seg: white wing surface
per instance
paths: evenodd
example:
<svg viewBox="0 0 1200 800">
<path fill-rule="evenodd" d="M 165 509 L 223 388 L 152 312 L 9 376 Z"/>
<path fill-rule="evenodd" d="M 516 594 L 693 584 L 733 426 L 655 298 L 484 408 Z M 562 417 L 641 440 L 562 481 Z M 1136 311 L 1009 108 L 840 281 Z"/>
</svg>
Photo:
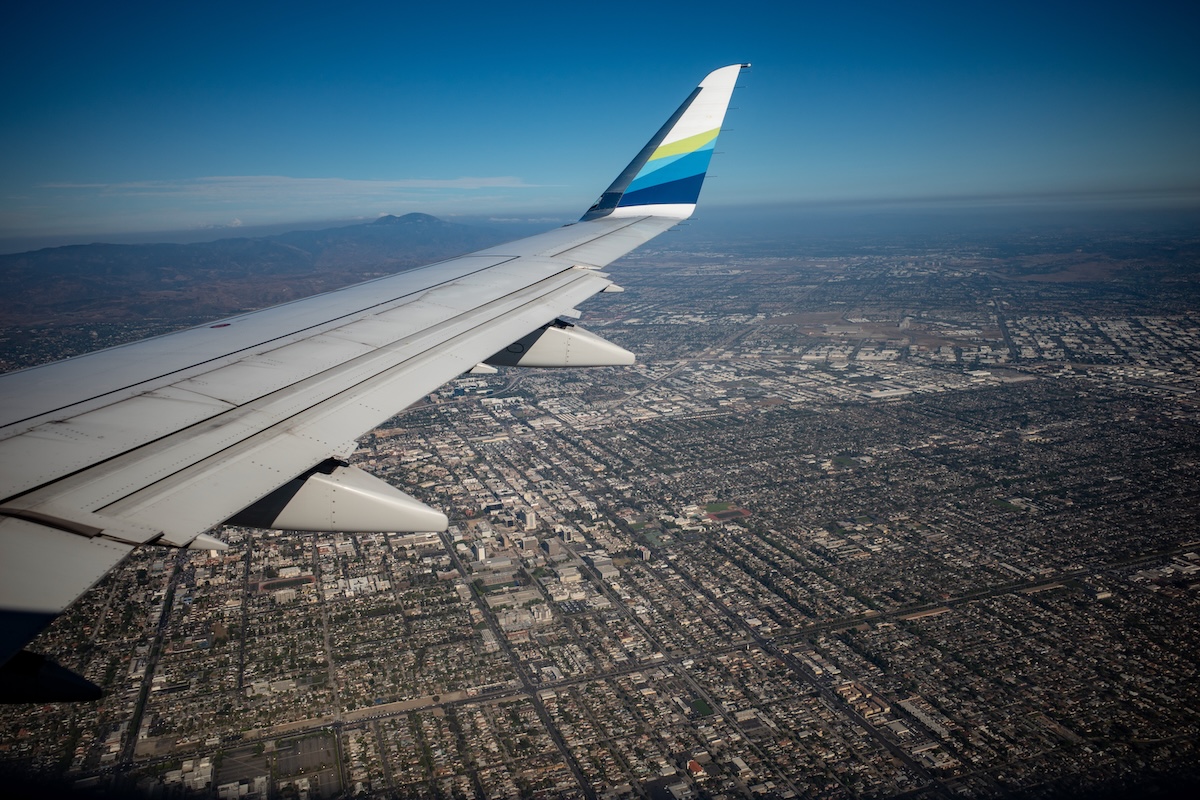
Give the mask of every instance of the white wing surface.
<svg viewBox="0 0 1200 800">
<path fill-rule="evenodd" d="M 358 438 L 444 383 L 490 360 L 501 365 L 572 366 L 630 363 L 633 355 L 598 337 L 556 321 L 597 292 L 619 290 L 600 269 L 691 215 L 741 64 L 711 72 L 579 223 L 407 272 L 180 332 L 0 376 L 0 664 L 0 699 L 41 699 L 70 692 L 43 675 L 30 688 L 25 644 L 136 546 L 224 547 L 204 532 L 226 521 L 291 530 L 443 530 L 446 516 L 344 462 Z"/>
</svg>

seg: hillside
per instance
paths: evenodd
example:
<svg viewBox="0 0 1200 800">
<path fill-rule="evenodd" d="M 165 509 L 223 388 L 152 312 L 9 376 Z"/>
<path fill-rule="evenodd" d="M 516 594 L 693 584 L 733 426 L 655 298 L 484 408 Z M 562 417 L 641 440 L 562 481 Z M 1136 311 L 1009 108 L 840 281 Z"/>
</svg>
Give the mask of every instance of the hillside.
<svg viewBox="0 0 1200 800">
<path fill-rule="evenodd" d="M 401 217 L 385 216 L 371 223 L 255 238 L 232 238 L 196 244 L 92 244 L 51 248 L 0 257 L 0 326 L 63 326 L 150 318 L 215 317 L 267 306 L 489 246 L 507 238 L 493 230 L 447 222 L 425 214 L 409 214 Z"/>
</svg>

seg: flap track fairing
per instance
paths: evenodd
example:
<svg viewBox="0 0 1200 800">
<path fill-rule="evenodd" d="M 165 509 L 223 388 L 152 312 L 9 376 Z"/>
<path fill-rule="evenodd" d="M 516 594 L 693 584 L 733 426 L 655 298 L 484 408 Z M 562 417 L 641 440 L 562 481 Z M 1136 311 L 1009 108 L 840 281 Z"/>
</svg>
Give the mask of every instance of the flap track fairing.
<svg viewBox="0 0 1200 800">
<path fill-rule="evenodd" d="M 330 461 L 295 479 L 228 520 L 229 524 L 282 530 L 356 532 L 419 532 L 442 531 L 449 525 L 446 515 L 426 505 L 382 480 L 360 469 L 335 461 Z"/>
<path fill-rule="evenodd" d="M 568 367 L 625 366 L 635 363 L 635 354 L 599 336 L 562 320 L 556 320 L 526 336 L 489 358 L 486 363 L 491 365 L 533 367 Z"/>
</svg>

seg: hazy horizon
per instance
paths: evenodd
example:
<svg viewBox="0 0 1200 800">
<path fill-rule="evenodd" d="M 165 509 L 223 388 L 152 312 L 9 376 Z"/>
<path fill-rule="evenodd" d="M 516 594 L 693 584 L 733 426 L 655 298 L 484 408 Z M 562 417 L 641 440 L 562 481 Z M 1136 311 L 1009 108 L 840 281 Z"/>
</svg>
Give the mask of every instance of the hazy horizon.
<svg viewBox="0 0 1200 800">
<path fill-rule="evenodd" d="M 5 51 L 6 124 L 0 134 L 6 165 L 0 172 L 0 242 L 77 240 L 148 231 L 238 232 L 302 220 L 341 220 L 420 211 L 432 214 L 577 219 L 710 69 L 748 60 L 717 147 L 701 209 L 748 205 L 902 203 L 907 198 L 1114 197 L 1136 193 L 1196 195 L 1200 188 L 1200 55 L 1191 39 L 1193 10 L 1130 14 L 1120 4 L 1093 4 L 1086 13 L 1022 3 L 981 10 L 940 2 L 904 8 L 875 3 L 843 9 L 753 4 L 729 9 L 704 2 L 670 18 L 670 36 L 636 4 L 612 4 L 604 16 L 584 7 L 481 7 L 464 16 L 458 9 L 365 4 L 356 14 L 312 14 L 213 8 L 200 18 L 186 9 L 160 5 L 123 14 L 82 6 L 67 16 L 32 5 L 16 9 L 12 27 L 22 32 Z"/>
<path fill-rule="evenodd" d="M 1008 226 L 1080 224 L 1178 228 L 1182 226 L 1200 226 L 1200 192 L 1127 192 L 892 198 L 778 203 L 709 204 L 702 199 L 692 219 L 683 224 L 695 234 L 738 238 L 767 232 L 804 234 L 823 230 L 870 235 L 886 233 L 897 225 L 918 226 L 910 232 L 940 232 L 950 229 L 996 231 Z M 311 218 L 256 225 L 213 226 L 185 229 L 122 230 L 0 237 L 0 256 L 48 248 L 96 243 L 115 244 L 198 243 L 230 238 L 266 237 L 297 230 L 313 230 L 371 223 L 388 214 L 383 212 L 373 217 Z M 578 215 L 550 211 L 506 214 L 499 208 L 495 214 L 450 213 L 410 209 L 393 214 L 426 213 L 448 222 L 502 228 L 520 236 L 577 221 Z"/>
</svg>

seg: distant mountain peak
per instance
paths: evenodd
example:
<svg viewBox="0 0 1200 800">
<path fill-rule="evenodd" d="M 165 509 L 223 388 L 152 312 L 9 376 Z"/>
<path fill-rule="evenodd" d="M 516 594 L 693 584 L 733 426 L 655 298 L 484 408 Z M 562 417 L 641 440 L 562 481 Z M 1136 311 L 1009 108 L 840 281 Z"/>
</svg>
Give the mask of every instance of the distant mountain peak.
<svg viewBox="0 0 1200 800">
<path fill-rule="evenodd" d="M 427 214 L 413 213 L 333 228 L 294 231 L 265 237 L 242 237 L 187 244 L 95 244 L 50 248 L 29 253 L 0 255 L 0 324 L 41 324 L 48 319 L 80 321 L 107 318 L 168 318 L 181 315 L 222 316 L 253 306 L 264 306 L 493 246 L 503 240 L 503 234 L 495 230 L 448 222 Z M 20 305 L 9 299 L 20 297 Z"/>
<path fill-rule="evenodd" d="M 417 212 L 413 212 L 402 216 L 388 215 L 381 216 L 371 224 L 378 225 L 395 225 L 402 224 L 406 225 L 421 224 L 444 223 L 439 218 L 426 214 Z"/>
</svg>

